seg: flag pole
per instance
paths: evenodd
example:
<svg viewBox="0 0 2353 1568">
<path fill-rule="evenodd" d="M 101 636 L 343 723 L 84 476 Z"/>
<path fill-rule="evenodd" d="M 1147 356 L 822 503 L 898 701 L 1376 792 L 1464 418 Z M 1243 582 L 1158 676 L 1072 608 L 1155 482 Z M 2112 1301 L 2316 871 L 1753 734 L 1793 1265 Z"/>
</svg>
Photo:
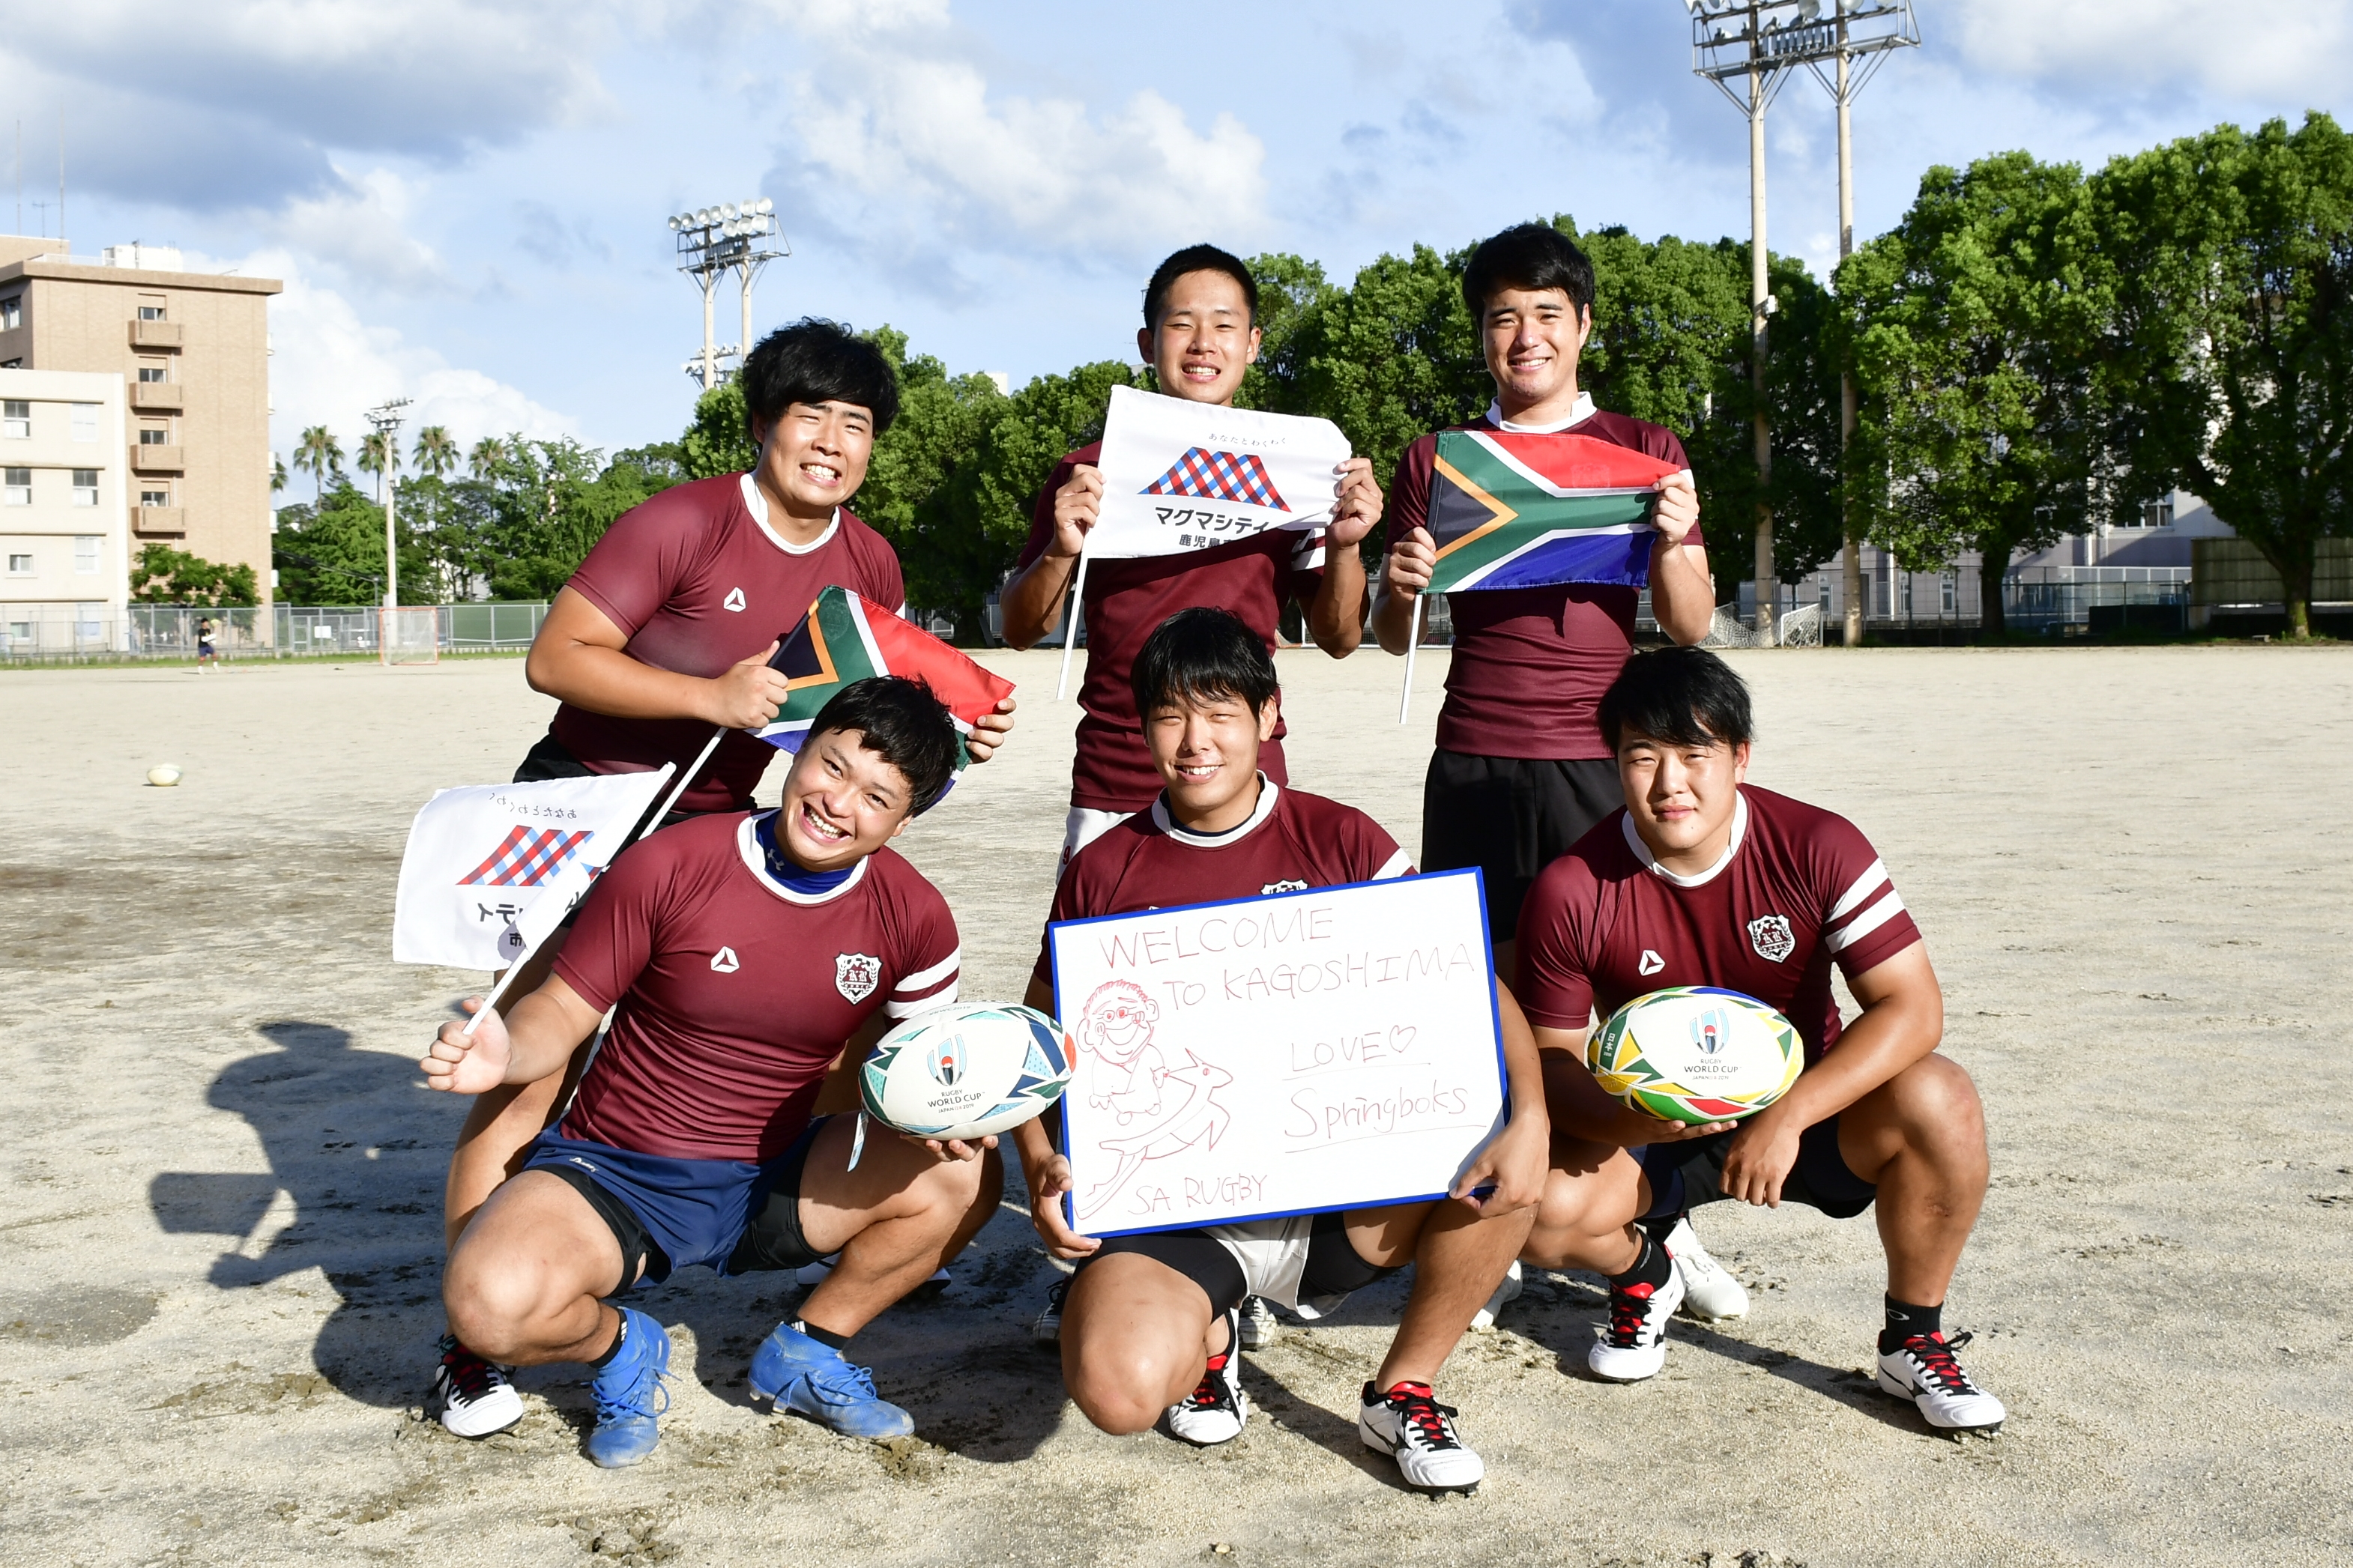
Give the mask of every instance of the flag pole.
<svg viewBox="0 0 2353 1568">
<path fill-rule="evenodd" d="M 1417 593 L 1414 597 L 1410 615 L 1405 673 L 1398 722 L 1401 725 L 1407 723 L 1415 660 L 1419 640 L 1419 614 L 1423 599 L 1422 593 Z"/>
<path fill-rule="evenodd" d="M 664 819 L 680 796 L 710 760 L 729 727 L 717 725 L 693 763 L 681 773 L 666 795 L 633 826 L 614 856 L 638 840 Z M 494 1007 L 543 944 L 543 941 L 520 955 L 501 976 L 462 1032 L 470 1037 L 485 1016 Z"/>
<path fill-rule="evenodd" d="M 1067 699 L 1070 669 L 1082 608 L 1082 596 L 1091 552 L 1088 547 L 1090 541 L 1083 541 L 1072 588 L 1069 613 L 1065 618 L 1063 648 L 1056 701 Z"/>
</svg>

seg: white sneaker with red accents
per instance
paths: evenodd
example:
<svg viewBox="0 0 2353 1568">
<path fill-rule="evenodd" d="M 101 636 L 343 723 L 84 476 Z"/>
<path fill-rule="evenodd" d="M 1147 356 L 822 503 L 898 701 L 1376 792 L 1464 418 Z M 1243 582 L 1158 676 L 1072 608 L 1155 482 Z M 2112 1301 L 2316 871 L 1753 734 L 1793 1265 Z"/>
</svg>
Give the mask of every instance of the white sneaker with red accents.
<svg viewBox="0 0 2353 1568">
<path fill-rule="evenodd" d="M 436 1374 L 434 1398 L 439 1423 L 453 1435 L 469 1439 L 481 1439 L 513 1427 L 526 1413 L 519 1394 L 511 1381 L 514 1369 L 484 1360 L 466 1348 L 451 1334 L 445 1334 L 438 1344 L 439 1361 Z"/>
<path fill-rule="evenodd" d="M 1630 1383 L 1649 1379 L 1662 1369 L 1666 1352 L 1663 1337 L 1669 1321 L 1684 1297 L 1684 1289 L 1680 1273 L 1671 1269 L 1664 1283 L 1657 1287 L 1642 1284 L 1611 1289 L 1609 1298 L 1610 1322 L 1596 1327 L 1597 1342 L 1588 1352 L 1588 1367 L 1598 1375 L 1612 1382 Z"/>
<path fill-rule="evenodd" d="M 1169 1435 L 1196 1447 L 1219 1445 L 1240 1436 L 1250 1409 L 1239 1380 L 1240 1344 L 1240 1313 L 1238 1309 L 1227 1313 L 1228 1348 L 1208 1360 L 1202 1378 L 1191 1394 L 1165 1411 L 1162 1423 Z"/>
<path fill-rule="evenodd" d="M 1672 1257 L 1685 1292 L 1683 1308 L 1698 1318 L 1722 1321 L 1744 1316 L 1750 1308 L 1750 1297 L 1743 1285 L 1719 1265 L 1701 1244 L 1686 1215 L 1681 1217 L 1662 1243 Z"/>
<path fill-rule="evenodd" d="M 1370 1381 L 1363 1387 L 1358 1432 L 1366 1446 L 1394 1457 L 1407 1483 L 1422 1490 L 1473 1491 L 1483 1479 L 1483 1460 L 1462 1444 L 1453 1424 L 1456 1409 L 1438 1404 L 1428 1384 L 1402 1381 L 1383 1394 Z"/>
<path fill-rule="evenodd" d="M 1973 1338 L 1966 1331 L 1948 1339 L 1942 1332 L 1913 1335 L 1894 1351 L 1879 1354 L 1876 1379 L 1879 1388 L 1895 1397 L 1914 1403 L 1928 1424 L 1941 1430 L 1990 1433 L 1998 1430 L 2007 1416 L 2002 1402 L 1976 1386 L 1952 1353 Z"/>
</svg>

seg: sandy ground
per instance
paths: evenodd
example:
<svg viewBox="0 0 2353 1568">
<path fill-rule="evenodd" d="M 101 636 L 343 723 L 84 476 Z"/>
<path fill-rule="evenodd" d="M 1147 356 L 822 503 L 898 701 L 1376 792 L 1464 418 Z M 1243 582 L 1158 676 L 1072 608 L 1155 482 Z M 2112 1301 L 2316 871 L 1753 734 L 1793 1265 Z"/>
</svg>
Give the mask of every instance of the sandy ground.
<svg viewBox="0 0 2353 1568">
<path fill-rule="evenodd" d="M 789 1289 L 688 1271 L 649 1299 L 678 1341 L 675 1405 L 652 1462 L 604 1474 L 578 1454 L 587 1402 L 573 1368 L 525 1373 L 533 1413 L 513 1435 L 467 1445 L 420 1418 L 438 1316 L 439 1175 L 462 1107 L 422 1089 L 410 1058 L 470 976 L 387 962 L 392 882 L 409 816 L 435 785 L 502 779 L 546 716 L 515 663 L 0 674 L 0 914 L 8 1121 L 0 1144 L 0 1558 L 9 1563 L 1447 1562 L 1842 1563 L 2322 1563 L 2353 1555 L 2345 1471 L 2353 1276 L 2353 1145 L 2337 1082 L 2353 991 L 2348 908 L 2353 650 L 2241 649 L 1746 653 L 1765 731 L 1756 777 L 1857 818 L 1893 867 L 1949 989 L 1948 1049 L 1984 1086 L 1994 1136 L 1994 1187 L 1947 1319 L 1978 1334 L 1969 1363 L 2013 1412 L 2000 1439 L 1957 1445 L 1866 1380 L 1882 1275 L 1870 1224 L 1714 1206 L 1701 1229 L 1757 1293 L 1746 1321 L 1677 1327 L 1666 1375 L 1631 1389 L 1591 1382 L 1581 1364 L 1601 1298 L 1589 1277 L 1540 1277 L 1495 1331 L 1465 1341 L 1442 1387 L 1490 1469 L 1475 1498 L 1423 1499 L 1356 1442 L 1353 1404 L 1402 1298 L 1394 1281 L 1250 1360 L 1262 1415 L 1224 1450 L 1096 1435 L 1062 1398 L 1056 1363 L 1027 1341 L 1050 1269 L 1020 1212 L 1000 1213 L 937 1300 L 902 1304 L 860 1340 L 885 1393 L 914 1411 L 922 1439 L 880 1449 L 754 1411 L 741 1384 L 749 1349 L 787 1305 Z M 1018 995 L 1041 918 L 1061 816 L 1072 708 L 1052 705 L 1050 657 L 1002 658 L 1029 700 L 1018 742 L 902 843 L 947 891 L 965 928 L 968 996 Z M 1412 726 L 1393 724 L 1398 665 L 1372 653 L 1343 664 L 1286 655 L 1298 779 L 1371 809 L 1411 847 L 1443 658 L 1430 660 Z M 188 771 L 177 790 L 143 787 L 145 768 L 168 758 Z"/>
</svg>

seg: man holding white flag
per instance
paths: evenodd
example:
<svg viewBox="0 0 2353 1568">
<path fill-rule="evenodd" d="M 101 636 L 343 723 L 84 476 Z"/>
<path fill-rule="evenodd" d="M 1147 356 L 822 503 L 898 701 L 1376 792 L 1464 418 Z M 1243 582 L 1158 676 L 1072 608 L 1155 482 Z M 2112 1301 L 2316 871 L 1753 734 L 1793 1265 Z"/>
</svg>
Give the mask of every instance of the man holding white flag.
<svg viewBox="0 0 2353 1568">
<path fill-rule="evenodd" d="M 1030 537 L 1001 596 L 1007 643 L 1032 647 L 1061 622 L 1065 595 L 1082 575 L 1082 621 L 1089 644 L 1063 858 L 1153 801 L 1161 787 L 1130 692 L 1130 669 L 1145 638 L 1173 613 L 1202 605 L 1232 610 L 1272 649 L 1284 605 L 1301 603 L 1309 636 L 1334 658 L 1353 653 L 1361 637 L 1366 581 L 1356 547 L 1379 521 L 1383 500 L 1367 459 L 1348 455 L 1345 437 L 1326 422 L 1233 409 L 1234 399 L 1260 347 L 1256 281 L 1241 259 L 1203 244 L 1169 256 L 1149 280 L 1138 344 L 1164 396 L 1116 390 L 1107 440 L 1080 447 L 1057 465 L 1036 503 Z M 1279 723 L 1260 764 L 1278 785 L 1287 782 Z"/>
</svg>

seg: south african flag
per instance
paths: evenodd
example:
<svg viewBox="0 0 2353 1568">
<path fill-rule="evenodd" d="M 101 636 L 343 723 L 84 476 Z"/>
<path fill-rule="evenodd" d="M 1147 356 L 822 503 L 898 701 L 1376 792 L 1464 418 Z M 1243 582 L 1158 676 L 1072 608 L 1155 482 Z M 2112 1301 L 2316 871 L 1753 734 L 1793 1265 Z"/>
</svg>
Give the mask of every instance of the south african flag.
<svg viewBox="0 0 2353 1568">
<path fill-rule="evenodd" d="M 1680 468 L 1639 450 L 1576 434 L 1522 434 L 1475 430 L 1440 432 L 1427 518 L 1439 556 L 1429 592 L 1454 592 L 1579 583 L 1646 586 L 1653 531 L 1650 525 L 1653 483 Z"/>
<path fill-rule="evenodd" d="M 845 685 L 872 676 L 897 675 L 923 679 L 950 711 L 960 739 L 970 735 L 976 721 L 1014 690 L 1013 684 L 983 668 L 961 652 L 860 595 L 837 585 L 824 589 L 768 664 L 789 679 L 789 695 L 771 722 L 754 733 L 782 750 L 796 751 L 825 703 Z"/>
</svg>

